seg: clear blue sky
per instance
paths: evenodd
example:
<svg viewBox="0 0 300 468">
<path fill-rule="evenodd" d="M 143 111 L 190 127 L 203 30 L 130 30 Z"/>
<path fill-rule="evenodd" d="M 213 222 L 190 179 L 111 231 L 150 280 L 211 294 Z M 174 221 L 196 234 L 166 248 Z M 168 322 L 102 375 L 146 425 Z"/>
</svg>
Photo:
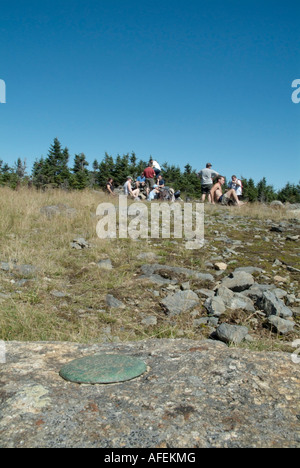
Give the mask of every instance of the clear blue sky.
<svg viewBox="0 0 300 468">
<path fill-rule="evenodd" d="M 300 179 L 300 105 L 292 102 L 292 81 L 300 78 L 300 0 L 68 0 L 11 0 L 0 4 L 0 78 L 6 82 L 6 104 L 0 104 L 0 158 L 12 166 L 17 158 L 26 159 L 29 170 L 36 159 L 46 155 L 55 137 L 70 150 L 72 164 L 75 153 L 84 152 L 91 166 L 94 159 L 101 161 L 106 151 L 113 156 L 135 151 L 139 159 L 147 159 L 150 154 L 161 163 L 166 162 L 184 167 L 188 163 L 199 171 L 209 161 L 218 172 L 230 177 L 233 173 L 259 181 L 264 175 L 275 188 L 282 188 L 287 182 L 298 183 Z"/>
</svg>

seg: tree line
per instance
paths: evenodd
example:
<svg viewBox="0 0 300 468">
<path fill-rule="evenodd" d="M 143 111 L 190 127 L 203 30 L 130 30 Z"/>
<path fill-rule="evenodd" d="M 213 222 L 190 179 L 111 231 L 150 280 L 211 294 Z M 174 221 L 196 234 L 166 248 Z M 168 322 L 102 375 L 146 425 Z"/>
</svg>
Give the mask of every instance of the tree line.
<svg viewBox="0 0 300 468">
<path fill-rule="evenodd" d="M 141 174 L 148 163 L 151 156 L 146 160 L 139 160 L 134 152 L 116 156 L 116 158 L 106 153 L 100 163 L 95 159 L 90 169 L 84 153 L 75 154 L 72 167 L 70 164 L 70 155 L 67 147 L 63 148 L 59 140 L 55 138 L 49 149 L 47 156 L 36 160 L 29 176 L 26 171 L 26 162 L 19 158 L 13 167 L 10 167 L 0 159 L 0 186 L 6 185 L 14 189 L 24 185 L 42 190 L 49 188 L 59 188 L 67 190 L 82 190 L 88 188 L 104 188 L 109 177 L 113 178 L 115 186 L 123 185 L 129 174 L 134 178 Z M 264 176 L 256 185 L 252 178 L 248 179 L 242 177 L 244 198 L 252 202 L 270 202 L 274 200 L 279 200 L 283 202 L 300 203 L 300 180 L 297 185 L 288 183 L 281 189 L 276 191 L 273 186 L 268 184 Z M 162 174 L 168 186 L 180 191 L 187 197 L 198 197 L 201 192 L 201 184 L 196 171 L 187 163 L 183 171 L 179 167 L 166 162 L 162 166 Z"/>
</svg>

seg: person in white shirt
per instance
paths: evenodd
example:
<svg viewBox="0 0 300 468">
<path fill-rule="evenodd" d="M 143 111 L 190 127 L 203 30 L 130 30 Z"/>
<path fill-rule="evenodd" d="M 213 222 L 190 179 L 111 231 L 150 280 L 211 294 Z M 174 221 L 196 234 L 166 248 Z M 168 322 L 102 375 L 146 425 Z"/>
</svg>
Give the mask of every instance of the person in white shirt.
<svg viewBox="0 0 300 468">
<path fill-rule="evenodd" d="M 133 190 L 132 189 L 132 184 L 131 186 L 132 180 L 133 179 L 129 176 L 128 175 L 127 180 L 123 187 L 124 191 L 124 193 L 126 196 L 130 196 L 133 198 L 137 198 L 140 192 L 138 188 Z"/>
<path fill-rule="evenodd" d="M 156 176 L 158 176 L 161 172 L 161 168 L 159 164 L 156 160 L 152 160 L 151 158 L 150 162 L 152 163 L 152 166 L 155 172 Z"/>
<path fill-rule="evenodd" d="M 237 197 L 238 195 L 239 201 L 242 197 L 242 184 L 241 180 L 236 177 L 236 175 L 232 175 L 232 178 L 228 185 L 229 190 L 230 189 L 234 189 L 236 193 Z"/>
</svg>

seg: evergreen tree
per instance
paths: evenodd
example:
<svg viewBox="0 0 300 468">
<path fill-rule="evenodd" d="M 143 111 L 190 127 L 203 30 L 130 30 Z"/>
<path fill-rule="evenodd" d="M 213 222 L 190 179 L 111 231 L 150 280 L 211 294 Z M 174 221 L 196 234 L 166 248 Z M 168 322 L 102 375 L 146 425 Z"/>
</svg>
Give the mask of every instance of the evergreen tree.
<svg viewBox="0 0 300 468">
<path fill-rule="evenodd" d="M 97 183 L 101 188 L 105 188 L 108 178 L 113 177 L 114 168 L 114 164 L 113 157 L 105 153 L 105 156 L 98 166 L 99 172 L 98 171 Z"/>
<path fill-rule="evenodd" d="M 87 187 L 89 179 L 89 175 L 88 171 L 86 167 L 89 165 L 83 152 L 78 155 L 75 155 L 73 171 L 74 175 L 72 179 L 72 186 L 73 188 L 81 190 Z"/>
<path fill-rule="evenodd" d="M 243 194 L 244 198 L 250 200 L 248 201 L 253 202 L 257 201 L 258 197 L 258 192 L 253 179 L 251 177 L 249 180 L 245 179 L 242 178 L 243 188 Z"/>
<path fill-rule="evenodd" d="M 68 167 L 69 153 L 66 147 L 63 151 L 59 141 L 56 137 L 53 144 L 50 147 L 44 166 L 44 173 L 45 179 L 47 184 L 53 184 L 58 187 L 66 187 L 69 185 L 70 177 L 70 171 Z"/>
<path fill-rule="evenodd" d="M 267 184 L 266 178 L 265 177 L 257 184 L 257 188 L 258 200 L 263 203 L 273 201 L 276 197 L 273 187 Z"/>
<path fill-rule="evenodd" d="M 23 179 L 26 173 L 26 161 L 24 160 L 23 164 L 21 158 L 18 158 L 17 162 L 15 164 L 15 172 L 17 176 L 19 179 Z"/>
</svg>

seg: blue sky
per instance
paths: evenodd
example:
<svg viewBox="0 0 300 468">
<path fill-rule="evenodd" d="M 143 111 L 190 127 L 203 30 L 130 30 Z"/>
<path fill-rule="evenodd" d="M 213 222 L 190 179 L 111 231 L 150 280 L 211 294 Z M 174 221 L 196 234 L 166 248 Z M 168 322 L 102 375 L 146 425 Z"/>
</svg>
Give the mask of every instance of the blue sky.
<svg viewBox="0 0 300 468">
<path fill-rule="evenodd" d="M 166 162 L 184 167 L 188 163 L 199 171 L 209 161 L 218 172 L 228 177 L 234 174 L 259 181 L 264 175 L 275 188 L 282 188 L 287 182 L 298 183 L 300 179 L 300 104 L 291 101 L 293 79 L 300 79 L 300 35 L 299 30 L 300 4 L 298 0 L 184 0 L 67 0 L 19 1 L 1 2 L 0 29 L 0 78 L 6 82 L 6 104 L 0 104 L 0 158 L 12 166 L 19 157 L 26 160 L 30 172 L 34 160 L 46 155 L 55 137 L 70 151 L 72 165 L 75 154 L 84 152 L 91 166 L 94 159 L 101 160 L 106 152 L 114 156 L 134 151 L 140 159 L 146 160 L 150 154 L 161 163 Z"/>
</svg>

